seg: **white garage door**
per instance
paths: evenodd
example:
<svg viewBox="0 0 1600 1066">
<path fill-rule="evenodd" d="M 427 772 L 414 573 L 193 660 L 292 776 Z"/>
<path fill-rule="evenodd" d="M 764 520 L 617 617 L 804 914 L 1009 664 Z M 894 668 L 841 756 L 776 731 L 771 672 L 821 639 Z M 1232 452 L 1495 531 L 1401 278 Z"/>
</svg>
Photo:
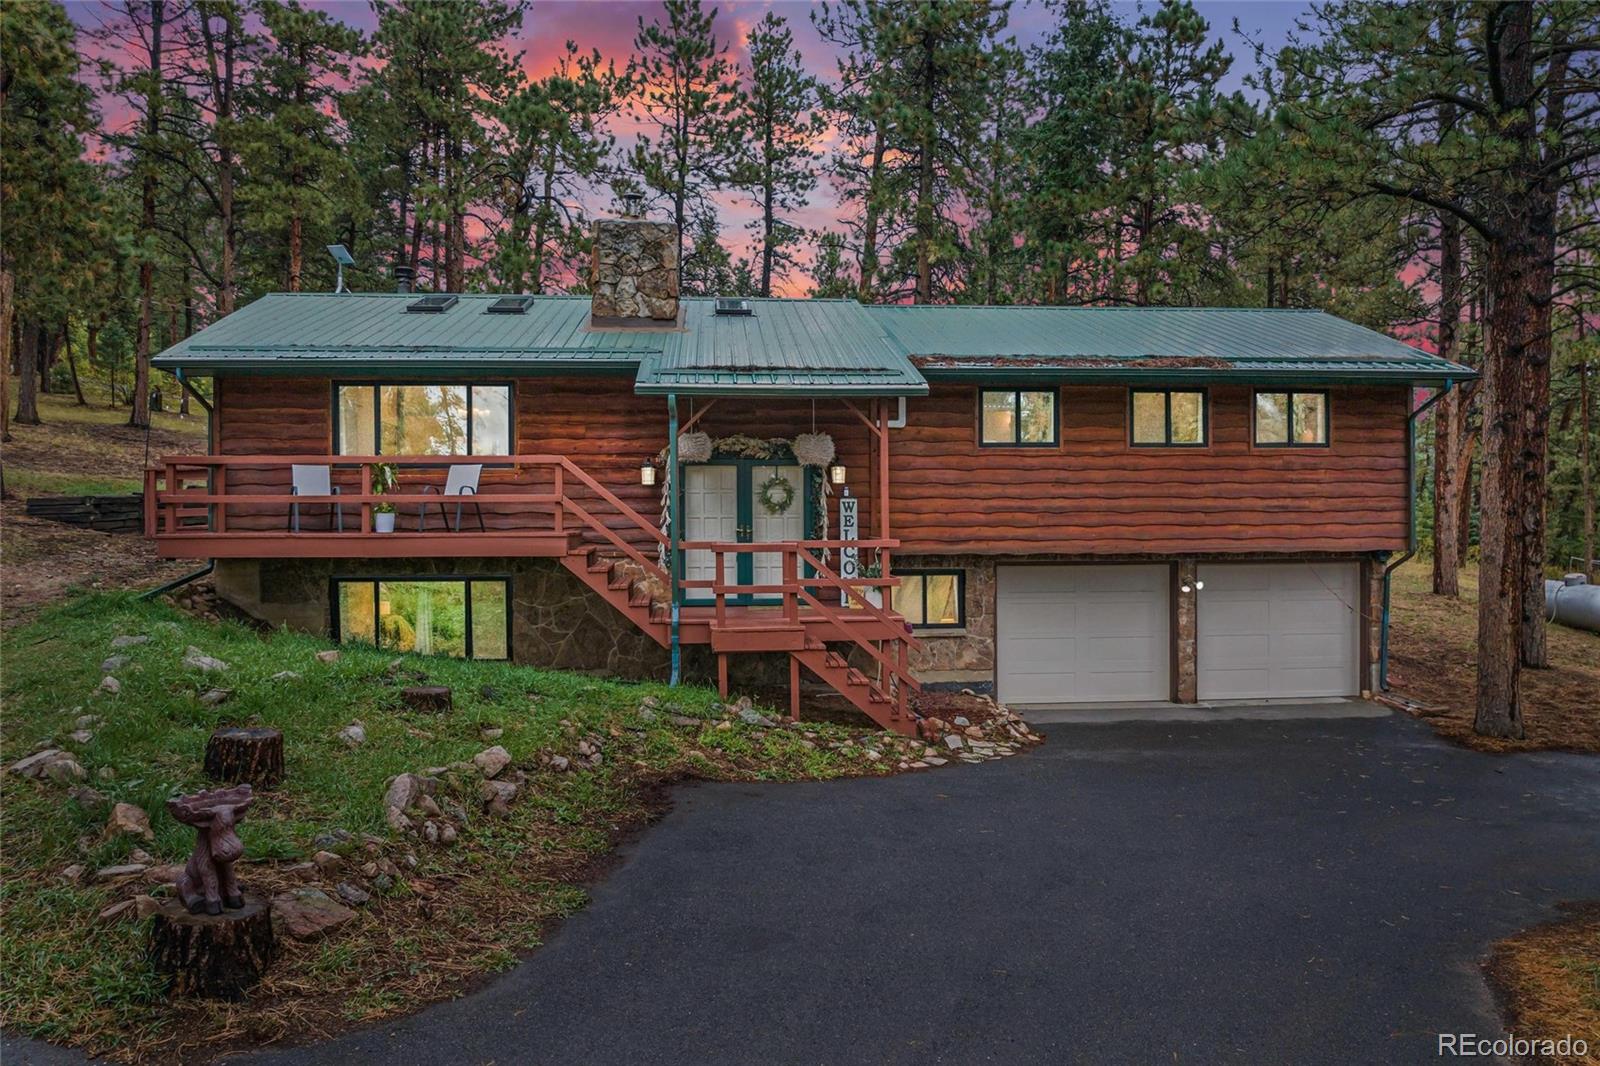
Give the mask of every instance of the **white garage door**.
<svg viewBox="0 0 1600 1066">
<path fill-rule="evenodd" d="M 997 573 L 997 682 L 1001 701 L 1022 704 L 1160 700 L 1170 699 L 1170 568 L 1165 565 L 1085 565 L 1081 566 L 999 566 Z"/>
<path fill-rule="evenodd" d="M 1197 666 L 1199 699 L 1304 698 L 1354 695 L 1359 689 L 1359 614 L 1358 565 L 1354 563 L 1287 563 L 1279 564 L 1203 564 L 1199 566 Z"/>
</svg>

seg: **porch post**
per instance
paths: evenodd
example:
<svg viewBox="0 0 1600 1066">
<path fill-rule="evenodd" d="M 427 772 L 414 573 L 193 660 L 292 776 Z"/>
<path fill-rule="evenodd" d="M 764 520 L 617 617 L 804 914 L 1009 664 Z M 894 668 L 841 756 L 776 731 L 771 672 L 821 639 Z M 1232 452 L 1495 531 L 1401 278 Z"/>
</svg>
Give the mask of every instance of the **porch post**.
<svg viewBox="0 0 1600 1066">
<path fill-rule="evenodd" d="M 666 482 L 669 513 L 669 546 L 668 559 L 670 590 L 670 685 L 677 686 L 681 678 L 679 569 L 678 565 L 681 517 L 678 513 L 678 496 L 676 482 L 678 467 L 678 410 L 675 393 L 667 396 L 669 411 L 669 438 Z"/>
</svg>

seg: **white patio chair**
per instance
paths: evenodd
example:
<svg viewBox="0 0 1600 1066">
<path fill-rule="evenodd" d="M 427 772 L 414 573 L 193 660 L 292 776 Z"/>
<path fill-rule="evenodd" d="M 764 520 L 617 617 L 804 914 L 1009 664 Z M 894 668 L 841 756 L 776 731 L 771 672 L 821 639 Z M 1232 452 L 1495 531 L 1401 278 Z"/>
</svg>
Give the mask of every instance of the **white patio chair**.
<svg viewBox="0 0 1600 1066">
<path fill-rule="evenodd" d="M 319 496 L 340 495 L 340 488 L 331 484 L 331 466 L 291 464 L 292 496 Z M 330 506 L 330 528 L 336 527 L 342 533 L 342 505 L 335 501 Z M 293 532 L 300 532 L 300 502 L 291 503 L 288 529 Z"/>
<path fill-rule="evenodd" d="M 475 498 L 478 493 L 478 486 L 483 464 L 456 464 L 449 467 L 446 483 L 442 491 L 442 497 L 454 497 L 456 501 L 454 521 L 452 525 L 446 511 L 445 499 L 441 499 L 437 505 L 446 528 L 460 533 L 463 505 L 467 502 L 472 503 L 481 532 L 487 532 L 480 507 Z M 428 506 L 425 502 L 419 510 L 419 532 L 424 531 Z M 422 494 L 431 494 L 441 491 L 432 486 L 425 486 Z"/>
</svg>

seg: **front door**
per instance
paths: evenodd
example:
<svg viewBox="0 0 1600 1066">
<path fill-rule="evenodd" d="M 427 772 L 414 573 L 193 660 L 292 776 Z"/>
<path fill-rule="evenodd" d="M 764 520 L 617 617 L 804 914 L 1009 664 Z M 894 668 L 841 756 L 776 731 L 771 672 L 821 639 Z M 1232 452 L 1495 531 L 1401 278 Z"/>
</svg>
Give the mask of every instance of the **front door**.
<svg viewBox="0 0 1600 1066">
<path fill-rule="evenodd" d="M 680 481 L 684 540 L 754 543 L 805 539 L 810 499 L 804 468 L 796 464 L 731 460 L 683 466 Z M 725 559 L 725 579 L 744 585 L 776 585 L 782 582 L 782 554 L 774 553 L 745 553 Z M 681 573 L 685 581 L 715 580 L 715 554 L 706 549 L 684 551 Z M 787 507 L 775 513 L 761 503 L 761 490 L 775 475 L 786 479 L 793 490 L 793 499 Z M 707 602 L 712 599 L 709 589 L 685 589 L 682 598 L 685 602 Z M 745 603 L 776 600 L 776 593 L 741 597 L 729 601 Z"/>
</svg>

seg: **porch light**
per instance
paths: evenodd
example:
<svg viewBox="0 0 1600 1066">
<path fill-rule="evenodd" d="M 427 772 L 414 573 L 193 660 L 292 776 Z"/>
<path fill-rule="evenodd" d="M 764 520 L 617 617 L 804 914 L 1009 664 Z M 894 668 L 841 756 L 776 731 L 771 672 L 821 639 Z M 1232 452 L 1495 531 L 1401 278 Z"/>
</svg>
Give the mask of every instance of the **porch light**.
<svg viewBox="0 0 1600 1066">
<path fill-rule="evenodd" d="M 657 482 L 657 474 L 656 469 L 653 463 L 647 460 L 640 466 L 640 483 L 644 486 L 654 486 Z"/>
<path fill-rule="evenodd" d="M 835 463 L 829 467 L 829 478 L 831 483 L 835 485 L 844 485 L 846 482 L 846 467 L 841 463 Z"/>
</svg>

